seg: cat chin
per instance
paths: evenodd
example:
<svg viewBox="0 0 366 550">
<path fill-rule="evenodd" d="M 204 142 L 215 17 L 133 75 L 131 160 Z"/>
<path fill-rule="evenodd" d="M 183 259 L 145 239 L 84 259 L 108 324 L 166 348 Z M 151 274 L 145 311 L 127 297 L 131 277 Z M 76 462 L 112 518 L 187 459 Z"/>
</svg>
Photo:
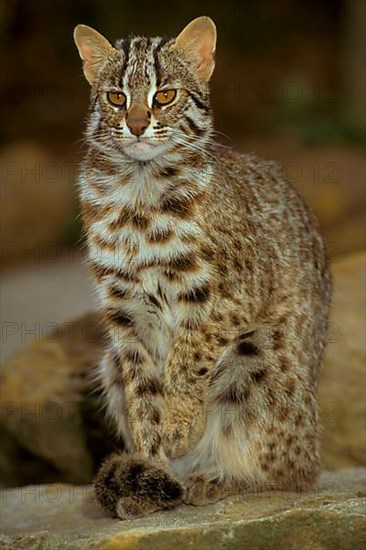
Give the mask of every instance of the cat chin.
<svg viewBox="0 0 366 550">
<path fill-rule="evenodd" d="M 136 142 L 124 148 L 125 154 L 132 158 L 136 160 L 142 161 L 146 161 L 151 160 L 163 152 L 164 148 L 158 145 L 154 145 L 144 142 Z"/>
</svg>

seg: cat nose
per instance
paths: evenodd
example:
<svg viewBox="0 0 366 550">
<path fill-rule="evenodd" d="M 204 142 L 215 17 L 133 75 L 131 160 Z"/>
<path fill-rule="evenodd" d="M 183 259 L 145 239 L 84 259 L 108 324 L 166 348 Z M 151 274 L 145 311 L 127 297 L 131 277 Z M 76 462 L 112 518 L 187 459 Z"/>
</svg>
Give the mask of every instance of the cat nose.
<svg viewBox="0 0 366 550">
<path fill-rule="evenodd" d="M 145 119 L 128 119 L 127 124 L 128 127 L 131 133 L 136 136 L 141 136 L 145 131 L 148 126 L 148 121 Z"/>
<path fill-rule="evenodd" d="M 133 104 L 130 108 L 127 113 L 126 119 L 126 123 L 131 133 L 137 137 L 141 136 L 149 125 L 149 120 L 151 115 L 146 106 L 139 104 Z"/>
</svg>

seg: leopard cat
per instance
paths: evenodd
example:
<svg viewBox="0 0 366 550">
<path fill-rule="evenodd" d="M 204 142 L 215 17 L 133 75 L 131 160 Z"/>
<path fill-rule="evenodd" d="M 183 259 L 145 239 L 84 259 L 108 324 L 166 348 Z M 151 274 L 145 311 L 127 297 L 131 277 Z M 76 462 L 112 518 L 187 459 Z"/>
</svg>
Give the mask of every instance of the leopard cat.
<svg viewBox="0 0 366 550">
<path fill-rule="evenodd" d="M 113 420 L 122 450 L 106 459 L 95 478 L 95 490 L 98 501 L 111 514 L 122 519 L 137 517 L 182 503 L 200 505 L 240 493 L 277 489 L 308 490 L 316 481 L 319 470 L 319 434 L 317 396 L 318 373 L 326 343 L 331 287 L 324 244 L 315 217 L 275 163 L 264 161 L 253 155 L 240 154 L 215 143 L 208 83 L 215 66 L 216 27 L 210 17 L 199 17 L 188 24 L 177 38 L 131 36 L 117 41 L 114 46 L 94 29 L 78 24 L 73 35 L 83 63 L 83 72 L 92 89 L 86 133 L 87 152 L 81 167 L 79 185 L 89 262 L 108 338 L 107 350 L 98 367 L 98 379 L 103 390 L 108 417 Z"/>
</svg>

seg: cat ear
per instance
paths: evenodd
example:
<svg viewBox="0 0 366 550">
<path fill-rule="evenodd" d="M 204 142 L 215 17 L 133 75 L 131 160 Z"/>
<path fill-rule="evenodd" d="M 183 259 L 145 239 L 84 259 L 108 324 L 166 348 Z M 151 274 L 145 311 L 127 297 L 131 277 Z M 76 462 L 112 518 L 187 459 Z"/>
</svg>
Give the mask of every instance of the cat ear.
<svg viewBox="0 0 366 550">
<path fill-rule="evenodd" d="M 95 30 L 85 25 L 79 24 L 74 30 L 74 40 L 79 52 L 79 54 L 83 62 L 83 68 L 84 74 L 88 82 L 91 84 L 95 81 L 99 71 L 108 54 L 112 52 L 114 49 L 107 39 Z"/>
<path fill-rule="evenodd" d="M 215 66 L 215 61 L 214 57 L 216 45 L 216 28 L 214 23 L 209 17 L 203 16 L 195 19 L 186 26 L 176 39 L 173 48 L 180 52 L 183 57 L 189 62 L 193 64 L 196 73 L 199 78 L 207 82 L 211 76 Z"/>
</svg>

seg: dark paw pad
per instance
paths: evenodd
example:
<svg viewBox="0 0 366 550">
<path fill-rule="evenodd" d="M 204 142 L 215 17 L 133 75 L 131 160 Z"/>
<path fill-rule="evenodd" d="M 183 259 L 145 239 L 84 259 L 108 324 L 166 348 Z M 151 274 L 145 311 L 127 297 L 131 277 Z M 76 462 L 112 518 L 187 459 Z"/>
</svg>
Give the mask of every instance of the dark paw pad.
<svg viewBox="0 0 366 550">
<path fill-rule="evenodd" d="M 179 482 L 168 472 L 161 467 L 154 465 L 143 459 L 127 455 L 122 453 L 109 457 L 101 467 L 95 480 L 95 490 L 97 498 L 101 505 L 113 515 L 124 519 L 130 517 L 139 517 L 159 509 L 173 507 L 180 503 L 183 497 L 183 490 Z"/>
</svg>

